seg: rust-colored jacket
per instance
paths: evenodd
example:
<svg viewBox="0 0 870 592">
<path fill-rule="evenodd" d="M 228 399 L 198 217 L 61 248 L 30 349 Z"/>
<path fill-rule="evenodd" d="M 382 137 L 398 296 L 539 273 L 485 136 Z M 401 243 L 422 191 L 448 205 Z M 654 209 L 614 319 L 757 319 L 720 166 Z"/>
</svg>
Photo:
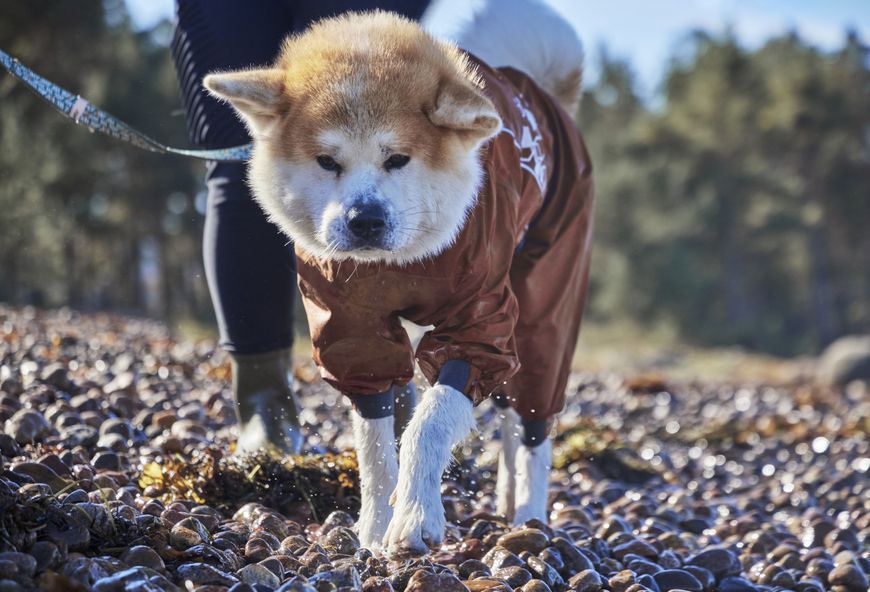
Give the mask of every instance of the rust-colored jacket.
<svg viewBox="0 0 870 592">
<path fill-rule="evenodd" d="M 511 68 L 495 69 L 479 64 L 486 91 L 503 118 L 504 128 L 482 151 L 486 179 L 473 210 L 454 244 L 435 258 L 403 266 L 317 260 L 297 248 L 298 276 L 310 327 L 315 359 L 325 380 L 346 394 L 375 394 L 413 379 L 415 357 L 427 379 L 434 384 L 444 362 L 456 359 L 467 361 L 472 368 L 464 391 L 476 404 L 493 393 L 503 393 L 525 419 L 546 419 L 563 409 L 564 391 L 578 334 L 587 285 L 593 207 L 590 158 L 571 118 L 527 76 Z M 425 334 L 415 353 L 398 317 L 435 328 Z"/>
</svg>

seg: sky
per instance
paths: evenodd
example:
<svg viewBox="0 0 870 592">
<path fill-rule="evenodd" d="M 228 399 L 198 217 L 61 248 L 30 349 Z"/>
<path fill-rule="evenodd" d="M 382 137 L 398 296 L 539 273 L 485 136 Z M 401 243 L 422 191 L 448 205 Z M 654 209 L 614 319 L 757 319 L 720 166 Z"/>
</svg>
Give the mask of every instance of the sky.
<svg viewBox="0 0 870 592">
<path fill-rule="evenodd" d="M 649 97 L 656 93 L 670 57 L 677 51 L 689 32 L 699 28 L 713 32 L 722 32 L 730 27 L 745 47 L 756 48 L 772 37 L 794 29 L 806 41 L 823 49 L 834 49 L 842 44 L 847 27 L 857 30 L 864 41 L 870 44 L 870 0 L 607 0 L 544 0 L 570 21 L 578 31 L 586 49 L 587 79 L 594 82 L 601 49 L 606 46 L 609 55 L 627 60 L 633 67 L 642 94 Z M 164 18 L 173 18 L 175 0 L 126 0 L 134 23 L 138 28 L 146 28 Z M 436 8 L 442 31 L 449 31 L 460 24 L 482 0 L 436 0 Z"/>
</svg>

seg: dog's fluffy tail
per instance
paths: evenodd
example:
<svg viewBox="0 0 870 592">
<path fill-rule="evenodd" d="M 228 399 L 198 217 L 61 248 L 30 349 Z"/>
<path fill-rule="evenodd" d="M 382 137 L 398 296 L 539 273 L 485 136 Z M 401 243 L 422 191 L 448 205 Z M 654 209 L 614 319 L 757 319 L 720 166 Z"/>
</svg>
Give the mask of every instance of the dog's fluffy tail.
<svg viewBox="0 0 870 592">
<path fill-rule="evenodd" d="M 487 0 L 484 7 L 458 35 L 458 45 L 492 66 L 510 66 L 525 72 L 562 104 L 570 114 L 574 115 L 579 104 L 581 93 L 583 54 L 582 45 L 573 27 L 553 9 L 539 0 Z"/>
</svg>

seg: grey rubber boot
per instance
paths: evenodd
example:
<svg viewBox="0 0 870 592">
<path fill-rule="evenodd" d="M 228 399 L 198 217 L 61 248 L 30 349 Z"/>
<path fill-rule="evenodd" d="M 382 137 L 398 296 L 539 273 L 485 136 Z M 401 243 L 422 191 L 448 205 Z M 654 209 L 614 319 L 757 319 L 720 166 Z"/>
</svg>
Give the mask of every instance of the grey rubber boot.
<svg viewBox="0 0 870 592">
<path fill-rule="evenodd" d="M 303 444 L 303 438 L 299 424 L 297 407 L 292 391 L 291 356 L 289 348 L 257 354 L 247 355 L 232 355 L 233 392 L 239 424 L 238 452 L 245 453 L 255 452 L 262 449 L 274 454 L 298 454 Z"/>
</svg>

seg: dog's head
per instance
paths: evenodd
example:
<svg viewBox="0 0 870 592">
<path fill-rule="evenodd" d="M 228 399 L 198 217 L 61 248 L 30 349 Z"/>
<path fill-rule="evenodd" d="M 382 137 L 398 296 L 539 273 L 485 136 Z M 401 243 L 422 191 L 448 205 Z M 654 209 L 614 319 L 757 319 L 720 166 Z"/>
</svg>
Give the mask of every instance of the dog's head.
<svg viewBox="0 0 870 592">
<path fill-rule="evenodd" d="M 478 153 L 482 144 L 501 129 L 501 120 L 492 102 L 485 96 L 475 70 L 454 46 L 430 36 L 412 22 L 385 12 L 347 15 L 319 22 L 302 35 L 288 38 L 273 68 L 207 75 L 204 84 L 211 93 L 231 103 L 250 129 L 255 145 L 248 178 L 258 200 L 272 220 L 304 250 L 319 258 L 403 263 L 435 255 L 451 244 L 460 230 L 479 188 L 482 172 Z"/>
</svg>

